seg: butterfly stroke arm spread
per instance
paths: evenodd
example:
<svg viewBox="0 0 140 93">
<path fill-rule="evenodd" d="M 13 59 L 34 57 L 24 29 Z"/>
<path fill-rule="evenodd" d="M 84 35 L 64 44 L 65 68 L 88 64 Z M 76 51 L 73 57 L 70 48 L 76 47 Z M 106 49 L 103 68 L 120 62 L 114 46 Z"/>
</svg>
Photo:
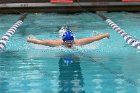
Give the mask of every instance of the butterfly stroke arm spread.
<svg viewBox="0 0 140 93">
<path fill-rule="evenodd" d="M 64 41 L 62 40 L 41 40 L 29 38 L 27 38 L 27 42 L 31 42 L 31 43 L 44 45 L 52 47 L 58 46 L 65 45 Z M 106 34 L 102 34 L 94 37 L 79 39 L 80 40 L 74 40 L 73 39 L 74 43 L 70 43 L 70 45 L 68 42 L 67 46 L 74 44 L 77 45 L 83 45 L 91 43 L 95 41 L 97 41 L 104 38 L 108 38 L 111 36 L 107 33 Z"/>
<path fill-rule="evenodd" d="M 109 38 L 110 36 L 110 34 L 106 33 L 107 34 L 103 34 L 93 37 L 80 39 L 79 40 L 75 40 L 75 44 L 78 45 L 83 45 L 91 43 L 95 41 L 101 40 L 101 39 L 105 38 Z"/>
</svg>

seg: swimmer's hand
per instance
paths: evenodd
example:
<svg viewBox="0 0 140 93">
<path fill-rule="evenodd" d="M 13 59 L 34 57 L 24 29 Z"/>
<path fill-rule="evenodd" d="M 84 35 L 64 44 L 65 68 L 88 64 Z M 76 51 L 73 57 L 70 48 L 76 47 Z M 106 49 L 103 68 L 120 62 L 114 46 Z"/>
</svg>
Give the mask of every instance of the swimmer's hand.
<svg viewBox="0 0 140 93">
<path fill-rule="evenodd" d="M 108 33 L 106 33 L 105 36 L 109 39 L 110 38 L 110 34 Z"/>
<path fill-rule="evenodd" d="M 36 37 L 32 35 L 29 35 L 27 38 L 27 42 L 32 42 L 32 40 L 36 40 Z"/>
<path fill-rule="evenodd" d="M 32 40 L 32 39 L 28 37 L 27 40 L 27 42 L 31 42 Z"/>
</svg>

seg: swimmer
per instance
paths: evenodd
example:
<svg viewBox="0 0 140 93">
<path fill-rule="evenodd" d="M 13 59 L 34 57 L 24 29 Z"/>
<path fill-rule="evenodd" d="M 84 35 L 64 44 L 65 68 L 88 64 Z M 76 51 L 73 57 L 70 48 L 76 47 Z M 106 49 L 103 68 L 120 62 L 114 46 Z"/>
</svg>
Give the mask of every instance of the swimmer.
<svg viewBox="0 0 140 93">
<path fill-rule="evenodd" d="M 30 38 L 27 38 L 27 42 L 28 42 L 36 44 L 46 45 L 47 46 L 54 47 L 63 45 L 64 46 L 67 48 L 72 48 L 74 44 L 75 45 L 83 45 L 91 43 L 95 41 L 101 40 L 101 39 L 105 38 L 109 38 L 110 36 L 110 34 L 108 33 L 99 35 L 94 37 L 84 38 L 76 40 L 74 40 L 74 36 L 71 30 L 69 29 L 68 29 L 63 33 L 62 38 L 62 40 L 42 40 Z"/>
</svg>

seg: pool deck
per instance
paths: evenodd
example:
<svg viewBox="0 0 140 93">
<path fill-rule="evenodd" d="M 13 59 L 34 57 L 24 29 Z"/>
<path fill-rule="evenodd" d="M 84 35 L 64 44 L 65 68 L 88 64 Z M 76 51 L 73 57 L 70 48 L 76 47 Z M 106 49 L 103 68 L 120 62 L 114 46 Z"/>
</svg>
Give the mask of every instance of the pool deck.
<svg viewBox="0 0 140 93">
<path fill-rule="evenodd" d="M 98 11 L 138 11 L 139 13 L 140 9 L 140 2 L 122 2 L 118 0 L 107 1 L 105 0 L 100 0 L 100 2 L 96 2 L 99 0 L 87 0 L 86 2 L 81 0 L 80 2 L 66 3 L 52 3 L 46 0 L 47 1 L 43 0 L 38 1 L 36 0 L 27 0 L 29 1 L 24 0 L 20 1 L 21 0 L 9 0 L 11 2 L 8 2 L 8 0 L 2 0 L 0 2 L 0 13 L 12 13 L 29 12 L 35 12 L 33 13 L 42 12 L 53 12 L 66 13 L 64 12 L 69 13 L 76 12 L 89 11 L 93 12 Z"/>
</svg>

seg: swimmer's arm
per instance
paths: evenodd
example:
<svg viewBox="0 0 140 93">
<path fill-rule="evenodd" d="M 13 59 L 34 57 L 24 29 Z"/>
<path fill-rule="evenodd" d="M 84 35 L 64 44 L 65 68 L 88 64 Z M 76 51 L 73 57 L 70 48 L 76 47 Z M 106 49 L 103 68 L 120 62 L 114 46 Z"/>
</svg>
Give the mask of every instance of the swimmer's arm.
<svg viewBox="0 0 140 93">
<path fill-rule="evenodd" d="M 31 43 L 44 45 L 53 47 L 62 45 L 62 42 L 64 41 L 60 40 L 44 40 L 30 39 L 26 39 L 28 40 L 26 41 Z"/>
<path fill-rule="evenodd" d="M 107 32 L 106 34 L 102 34 L 94 37 L 89 38 L 85 38 L 77 40 L 75 40 L 75 44 L 79 45 L 83 45 L 91 43 L 95 41 L 97 41 L 101 39 L 106 38 L 106 37 L 109 38 L 110 36 Z"/>
</svg>

